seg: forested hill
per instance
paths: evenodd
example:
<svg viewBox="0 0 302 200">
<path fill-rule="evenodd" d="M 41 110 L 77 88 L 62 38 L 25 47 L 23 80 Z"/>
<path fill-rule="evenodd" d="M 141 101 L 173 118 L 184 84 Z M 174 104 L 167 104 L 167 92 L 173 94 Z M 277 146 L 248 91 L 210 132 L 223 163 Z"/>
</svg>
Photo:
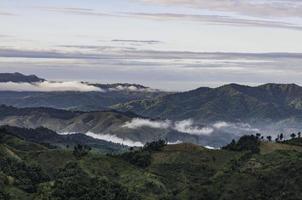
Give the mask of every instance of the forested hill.
<svg viewBox="0 0 302 200">
<path fill-rule="evenodd" d="M 152 99 L 134 101 L 114 106 L 115 109 L 124 110 L 122 111 L 129 110 L 141 115 L 149 117 L 158 117 L 178 120 L 190 118 L 199 121 L 215 121 L 219 120 L 230 121 L 234 121 L 238 120 L 243 121 L 260 121 L 265 119 L 272 120 L 280 120 L 290 118 L 297 118 L 301 119 L 302 115 L 302 87 L 294 84 L 267 84 L 253 87 L 235 84 L 230 84 L 215 88 L 199 88 L 195 90 L 162 96 Z"/>
<path fill-rule="evenodd" d="M 287 200 L 302 199 L 302 177 L 301 173 L 302 167 L 302 143 L 300 138 L 284 142 L 261 142 L 257 136 L 245 136 L 237 142 L 233 142 L 222 150 L 211 150 L 191 144 L 166 145 L 164 141 L 160 141 L 147 144 L 144 148 L 134 149 L 129 149 L 129 152 L 116 155 L 95 153 L 87 146 L 78 145 L 68 148 L 53 148 L 18 137 L 8 131 L 0 130 L 0 199 L 7 200 L 35 200 L 39 199 L 62 200 L 72 200 L 76 199 L 83 200 L 134 200 L 138 199 L 149 200 L 165 199 L 194 200 L 204 199 L 211 200 L 223 199 L 228 200 L 257 199 Z"/>
</svg>

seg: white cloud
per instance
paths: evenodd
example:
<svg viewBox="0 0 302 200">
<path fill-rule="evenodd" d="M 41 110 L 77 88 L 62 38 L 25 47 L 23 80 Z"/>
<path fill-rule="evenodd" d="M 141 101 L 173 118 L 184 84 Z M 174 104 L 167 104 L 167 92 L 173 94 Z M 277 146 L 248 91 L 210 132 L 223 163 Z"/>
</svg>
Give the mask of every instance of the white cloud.
<svg viewBox="0 0 302 200">
<path fill-rule="evenodd" d="M 129 146 L 133 146 L 140 147 L 144 146 L 144 144 L 140 142 L 136 141 L 133 141 L 129 139 L 125 139 L 118 137 L 114 135 L 104 134 L 106 135 L 97 134 L 90 132 L 88 132 L 84 134 L 86 135 L 93 138 L 110 142 L 124 145 Z"/>
<path fill-rule="evenodd" d="M 231 125 L 229 123 L 225 122 L 215 122 L 217 123 L 213 124 L 213 127 L 217 129 L 226 128 L 224 127 L 228 127 Z"/>
<path fill-rule="evenodd" d="M 102 134 L 98 134 L 91 132 L 86 132 L 88 133 L 83 133 L 87 136 L 91 137 L 95 139 L 102 140 L 109 142 L 110 142 L 123 145 L 136 147 L 140 147 L 144 146 L 144 144 L 138 141 L 133 141 L 129 139 L 125 139 L 115 136 L 117 135 Z M 62 132 L 57 134 L 64 135 L 66 135 L 79 134 L 75 132 Z"/>
<path fill-rule="evenodd" d="M 133 85 L 129 85 L 125 86 L 123 85 L 119 85 L 113 88 L 110 88 L 107 90 L 112 91 L 123 91 L 138 92 L 154 92 L 158 91 L 158 90 L 150 88 L 140 87 L 142 88 Z"/>
<path fill-rule="evenodd" d="M 220 130 L 230 130 L 248 132 L 260 132 L 260 129 L 256 128 L 253 128 L 250 124 L 246 123 L 232 123 L 220 121 L 221 122 L 217 122 L 212 125 L 215 129 Z"/>
<path fill-rule="evenodd" d="M 166 129 L 170 127 L 171 127 L 171 121 L 168 120 L 164 121 L 153 121 L 148 119 L 144 119 L 136 118 L 131 121 L 125 123 L 123 126 L 124 127 L 131 129 L 135 129 L 143 127 L 148 127 L 162 129 Z"/>
<path fill-rule="evenodd" d="M 168 142 L 168 146 L 169 145 L 182 144 L 184 142 L 180 140 L 178 140 L 174 142 Z"/>
<path fill-rule="evenodd" d="M 20 83 L 10 82 L 0 83 L 0 91 L 25 91 L 46 92 L 52 92 L 56 91 L 60 92 L 67 91 L 90 92 L 91 91 L 104 92 L 104 90 L 100 89 L 100 88 L 83 83 L 74 81 L 66 82 L 55 82 L 43 81 L 45 82 L 27 83 Z"/>
<path fill-rule="evenodd" d="M 158 120 L 158 121 L 146 119 L 144 119 L 136 118 L 129 122 L 127 122 L 122 126 L 131 129 L 137 129 L 142 127 L 146 127 L 162 129 L 170 129 L 189 134 L 194 135 L 207 135 L 211 134 L 214 130 L 213 128 L 209 127 L 204 127 L 194 126 L 194 122 L 190 119 L 181 121 L 173 122 L 169 120 L 162 121 Z"/>
<path fill-rule="evenodd" d="M 214 132 L 214 129 L 210 127 L 202 127 L 194 126 L 194 124 L 193 120 L 189 119 L 190 120 L 185 120 L 176 122 L 173 128 L 173 129 L 178 131 L 181 132 L 190 134 L 195 135 L 209 135 Z"/>
<path fill-rule="evenodd" d="M 138 0 L 143 2 L 152 3 L 156 3 L 161 4 L 172 5 L 187 6 L 192 8 L 196 8 L 206 10 L 226 12 L 235 13 L 248 16 L 263 17 L 268 17 L 266 16 L 275 17 L 302 17 L 302 2 L 293 0 L 284 0 L 280 1 L 276 0 L 239 0 L 241 1 L 235 0 Z"/>
</svg>

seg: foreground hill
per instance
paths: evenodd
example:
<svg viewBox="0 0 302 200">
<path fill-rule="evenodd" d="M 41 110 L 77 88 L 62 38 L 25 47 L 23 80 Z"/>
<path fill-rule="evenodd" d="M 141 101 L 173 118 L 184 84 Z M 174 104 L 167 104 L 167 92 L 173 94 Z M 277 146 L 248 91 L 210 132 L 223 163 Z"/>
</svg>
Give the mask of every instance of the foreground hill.
<svg viewBox="0 0 302 200">
<path fill-rule="evenodd" d="M 202 199 L 212 200 L 223 199 L 227 200 L 256 199 L 288 200 L 293 199 L 301 199 L 302 194 L 300 189 L 302 185 L 302 177 L 300 172 L 302 168 L 302 154 L 299 146 L 294 150 L 287 144 L 264 143 L 265 148 L 271 150 L 263 152 L 260 145 L 260 153 L 253 154 L 244 150 L 239 151 L 221 150 L 209 150 L 192 144 L 164 145 L 159 146 L 154 142 L 140 150 L 120 155 L 111 156 L 91 152 L 79 157 L 73 150 L 55 149 L 50 149 L 42 145 L 22 140 L 23 146 L 15 145 L 21 141 L 9 133 L 1 132 L 0 155 L 0 198 L 5 199 L 23 200 L 42 199 L 59 200 L 84 199 L 95 200 L 100 199 L 109 200 L 146 199 L 150 200 L 161 199 L 197 200 Z M 141 165 L 143 160 L 151 161 L 145 165 Z"/>
<path fill-rule="evenodd" d="M 296 118 L 301 119 L 302 115 L 302 87 L 294 84 L 267 84 L 256 87 L 252 87 L 234 84 L 231 84 L 216 88 L 198 88 L 198 89 L 186 92 L 168 95 L 149 100 L 144 100 L 134 101 L 116 106 L 114 108 L 125 111 L 126 110 L 131 111 L 144 116 L 153 117 L 158 117 L 179 120 L 192 118 L 198 121 L 215 121 L 219 120 L 226 121 L 258 121 L 267 120 L 272 121 L 281 120 L 289 118 Z"/>
</svg>

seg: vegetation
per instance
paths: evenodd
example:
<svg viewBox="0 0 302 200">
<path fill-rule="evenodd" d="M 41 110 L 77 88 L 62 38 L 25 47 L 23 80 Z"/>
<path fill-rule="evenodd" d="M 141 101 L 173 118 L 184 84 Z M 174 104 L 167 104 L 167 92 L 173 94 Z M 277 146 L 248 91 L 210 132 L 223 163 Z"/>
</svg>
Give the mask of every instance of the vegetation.
<svg viewBox="0 0 302 200">
<path fill-rule="evenodd" d="M 166 147 L 166 143 L 164 140 L 161 140 L 153 142 L 149 143 L 146 143 L 143 148 L 139 149 L 139 150 L 127 152 L 121 155 L 117 155 L 130 163 L 140 167 L 146 167 L 150 165 L 151 163 L 152 153 L 158 151 L 160 151 L 165 145 Z"/>
<path fill-rule="evenodd" d="M 223 149 L 235 151 L 249 151 L 252 153 L 259 153 L 260 151 L 260 135 L 257 134 L 256 136 L 252 135 L 248 136 L 244 136 L 240 138 L 237 142 L 234 140 L 232 140 L 232 142 L 224 147 L 223 148 Z"/>
<path fill-rule="evenodd" d="M 252 199 L 261 200 L 265 199 L 280 200 L 286 200 L 301 199 L 302 193 L 300 189 L 302 185 L 302 146 L 301 140 L 297 136 L 293 139 L 276 143 L 271 141 L 262 139 L 262 135 L 250 136 L 245 136 L 227 146 L 221 150 L 210 150 L 196 145 L 188 144 L 167 145 L 165 141 L 152 142 L 139 149 L 133 149 L 126 153 L 118 155 L 106 155 L 91 151 L 87 147 L 63 148 L 52 149 L 36 143 L 21 139 L 7 132 L 0 131 L 2 135 L 0 146 L 0 200 L 97 200 L 101 199 L 106 200 L 171 200 L 185 200 L 189 199 L 196 200 L 204 199 L 211 200 L 231 200 Z M 78 159 L 76 155 L 81 155 Z"/>
</svg>

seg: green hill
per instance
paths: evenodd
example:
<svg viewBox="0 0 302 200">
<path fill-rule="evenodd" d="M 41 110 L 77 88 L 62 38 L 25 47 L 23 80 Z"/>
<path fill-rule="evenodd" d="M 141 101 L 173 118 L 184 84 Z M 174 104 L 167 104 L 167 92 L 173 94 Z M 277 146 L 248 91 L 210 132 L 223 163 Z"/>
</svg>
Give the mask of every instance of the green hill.
<svg viewBox="0 0 302 200">
<path fill-rule="evenodd" d="M 227 85 L 216 88 L 201 88 L 191 91 L 167 95 L 149 100 L 142 100 L 129 102 L 125 104 L 120 104 L 113 107 L 122 111 L 129 110 L 141 115 L 151 117 L 158 117 L 179 120 L 192 118 L 198 121 L 215 121 L 219 120 L 232 121 L 241 120 L 239 121 L 256 120 L 260 121 L 264 119 L 273 120 L 280 120 L 293 117 L 297 118 L 301 118 L 302 114 L 302 87 L 294 84 L 268 84 L 255 87 L 246 86 L 234 84 Z"/>
<path fill-rule="evenodd" d="M 79 199 L 92 200 L 102 199 L 106 200 L 145 199 L 151 200 L 163 199 L 196 200 L 202 199 L 213 200 L 270 199 L 277 200 L 302 199 L 302 176 L 300 172 L 302 168 L 302 156 L 301 147 L 280 143 L 259 143 L 260 153 L 253 154 L 245 150 L 211 150 L 191 144 L 165 145 L 161 143 L 150 143 L 142 149 L 131 150 L 127 153 L 119 155 L 105 155 L 91 151 L 84 154 L 75 154 L 73 149 L 50 149 L 46 146 L 21 139 L 7 132 L 1 131 L 0 136 L 0 199 L 8 199 L 21 200 L 25 199 L 32 200 L 42 199 L 59 200 Z M 144 161 L 151 161 L 144 165 L 140 165 Z M 237 146 L 241 145 L 238 140 Z"/>
</svg>

